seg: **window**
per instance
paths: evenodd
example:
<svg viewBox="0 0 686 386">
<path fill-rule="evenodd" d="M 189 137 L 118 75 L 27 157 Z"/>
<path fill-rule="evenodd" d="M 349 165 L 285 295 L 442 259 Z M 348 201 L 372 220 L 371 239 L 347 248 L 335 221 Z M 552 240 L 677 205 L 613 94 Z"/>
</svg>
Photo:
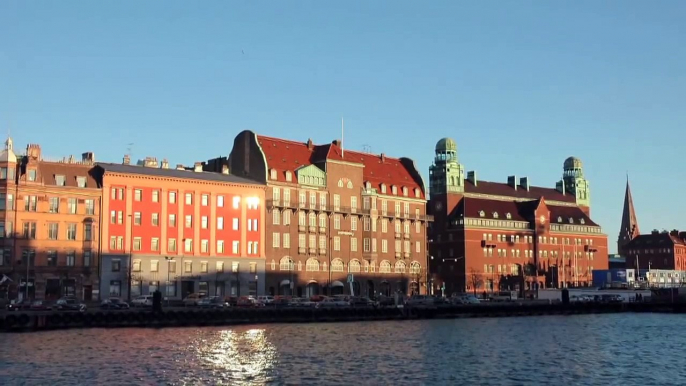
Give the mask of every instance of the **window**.
<svg viewBox="0 0 686 386">
<path fill-rule="evenodd" d="M 120 259 L 113 259 L 111 262 L 111 271 L 114 272 L 120 272 L 121 268 L 121 263 Z"/>
<path fill-rule="evenodd" d="M 238 209 L 240 207 L 240 203 L 241 199 L 240 196 L 234 196 L 233 199 L 233 203 L 232 201 L 233 207 L 234 209 Z"/>
<path fill-rule="evenodd" d="M 232 253 L 235 254 L 239 254 L 239 241 L 233 241 L 232 244 Z"/>
<path fill-rule="evenodd" d="M 192 252 L 193 250 L 193 240 L 191 239 L 185 239 L 184 242 L 184 248 L 185 252 Z"/>
<path fill-rule="evenodd" d="M 177 193 L 174 191 L 170 191 L 169 194 L 169 203 L 171 204 L 175 204 L 177 199 Z"/>
<path fill-rule="evenodd" d="M 290 248 L 290 234 L 288 233 L 283 233 L 282 238 L 283 248 Z"/>
<path fill-rule="evenodd" d="M 152 193 L 152 202 L 156 202 L 155 203 L 159 202 L 159 194 L 160 194 L 159 190 L 153 190 Z"/>
<path fill-rule="evenodd" d="M 274 209 L 272 213 L 273 213 L 272 223 L 275 225 L 280 225 L 281 213 L 278 209 Z"/>
<path fill-rule="evenodd" d="M 36 239 L 36 223 L 34 222 L 24 222 L 23 225 L 23 237 L 27 239 Z"/>
<path fill-rule="evenodd" d="M 151 217 L 151 221 L 153 226 L 159 226 L 159 213 L 152 213 Z"/>
<path fill-rule="evenodd" d="M 353 237 L 351 239 L 351 245 L 350 245 L 352 253 L 357 251 L 357 238 Z"/>
<path fill-rule="evenodd" d="M 334 229 L 338 230 L 339 228 L 340 230 L 340 215 L 336 214 L 334 216 Z"/>
<path fill-rule="evenodd" d="M 140 189 L 135 189 L 134 192 L 134 200 L 137 201 L 142 201 L 142 190 Z"/>
<path fill-rule="evenodd" d="M 47 265 L 53 267 L 57 266 L 57 262 L 58 258 L 57 252 L 52 250 L 47 252 Z"/>
<path fill-rule="evenodd" d="M 256 274 L 257 272 L 257 264 L 253 262 L 249 263 L 249 273 L 252 274 Z"/>
<path fill-rule="evenodd" d="M 222 195 L 218 196 L 217 197 L 217 207 L 223 207 L 224 205 L 224 196 L 220 196 Z"/>
<path fill-rule="evenodd" d="M 90 215 L 94 215 L 95 209 L 94 199 L 86 199 L 85 202 L 85 214 Z"/>
<path fill-rule="evenodd" d="M 168 239 L 168 246 L 167 248 L 168 252 L 176 252 L 177 248 L 176 243 L 176 239 L 172 238 Z"/>
<path fill-rule="evenodd" d="M 202 216 L 201 219 L 201 228 L 203 229 L 207 229 L 208 227 L 208 217 L 206 216 Z"/>
<path fill-rule="evenodd" d="M 152 238 L 151 241 L 151 250 L 154 251 L 159 251 L 159 238 Z"/>
<path fill-rule="evenodd" d="M 207 273 L 208 271 L 208 262 L 204 261 L 202 262 L 201 263 L 201 273 Z"/>
<path fill-rule="evenodd" d="M 51 197 L 50 199 L 49 197 L 49 212 L 52 213 L 59 213 L 59 198 L 55 197 Z"/>
<path fill-rule="evenodd" d="M 286 180 L 287 182 L 291 182 L 292 180 L 292 173 L 290 171 L 286 171 Z"/>
<path fill-rule="evenodd" d="M 237 218 L 233 218 L 233 222 L 232 229 L 235 230 L 239 230 L 239 219 Z"/>
<path fill-rule="evenodd" d="M 224 228 L 224 221 L 223 217 L 218 217 L 217 220 L 217 229 L 219 230 L 223 230 Z"/>
<path fill-rule="evenodd" d="M 115 280 L 111 280 L 110 283 L 109 291 L 109 295 L 112 297 L 120 297 L 121 295 L 121 281 Z"/>
<path fill-rule="evenodd" d="M 58 230 L 59 224 L 55 223 L 51 223 L 49 224 L 48 225 L 48 238 L 51 240 L 57 240 L 58 238 Z"/>
<path fill-rule="evenodd" d="M 248 254 L 254 254 L 252 255 L 258 254 L 258 242 L 248 242 Z"/>
<path fill-rule="evenodd" d="M 84 251 L 83 254 L 83 266 L 86 267 L 90 267 L 92 262 L 92 252 L 90 251 Z"/>
<path fill-rule="evenodd" d="M 334 251 L 340 251 L 340 238 L 341 237 L 335 236 L 333 240 L 333 247 Z"/>
<path fill-rule="evenodd" d="M 222 240 L 217 240 L 217 253 L 224 253 L 224 241 Z"/>
<path fill-rule="evenodd" d="M 201 240 L 201 252 L 204 253 L 209 253 L 209 240 Z"/>
<path fill-rule="evenodd" d="M 36 196 L 24 196 L 25 211 L 34 212 L 36 212 L 37 208 L 37 200 Z"/>
<path fill-rule="evenodd" d="M 90 223 L 85 223 L 84 226 L 84 241 L 91 241 L 92 239 L 92 224 Z"/>
<path fill-rule="evenodd" d="M 192 228 L 192 215 L 186 215 L 185 218 L 185 227 L 188 228 Z"/>
<path fill-rule="evenodd" d="M 152 260 L 151 262 L 151 266 L 150 271 L 153 272 L 158 272 L 159 270 L 159 261 L 155 260 Z"/>
<path fill-rule="evenodd" d="M 141 249 L 141 245 L 142 241 L 141 237 L 134 237 L 133 242 L 133 250 L 136 251 L 140 251 Z"/>
<path fill-rule="evenodd" d="M 36 181 L 37 175 L 37 171 L 34 169 L 32 169 L 28 171 L 28 181 Z"/>
<path fill-rule="evenodd" d="M 370 252 L 371 248 L 371 240 L 368 238 L 364 238 L 363 240 L 363 244 L 364 252 Z"/>
<path fill-rule="evenodd" d="M 148 290 L 149 294 L 154 294 L 159 288 L 159 281 L 150 281 Z"/>
<path fill-rule="evenodd" d="M 202 194 L 201 199 L 201 206 L 208 206 L 209 204 L 209 195 L 207 194 Z"/>
<path fill-rule="evenodd" d="M 216 262 L 216 272 L 219 273 L 223 273 L 224 271 L 224 263 L 222 262 Z"/>
<path fill-rule="evenodd" d="M 191 193 L 185 193 L 185 204 L 188 205 L 192 205 L 193 203 L 193 194 Z"/>
<path fill-rule="evenodd" d="M 280 243 L 280 233 L 276 232 L 275 231 L 272 235 L 272 239 L 273 243 L 272 246 L 275 248 L 279 248 L 281 244 Z"/>
<path fill-rule="evenodd" d="M 66 179 L 64 175 L 55 175 L 55 184 L 58 186 L 66 186 Z"/>
<path fill-rule="evenodd" d="M 356 231 L 357 229 L 357 217 L 354 216 L 350 218 L 351 228 L 352 231 Z"/>
<path fill-rule="evenodd" d="M 232 262 L 232 273 L 238 273 L 239 271 L 239 263 L 237 262 Z"/>
<path fill-rule="evenodd" d="M 176 227 L 176 214 L 170 214 L 169 217 L 169 227 Z"/>
<path fill-rule="evenodd" d="M 192 262 L 190 261 L 184 261 L 184 273 L 192 273 Z"/>
<path fill-rule="evenodd" d="M 142 216 L 141 212 L 135 212 L 134 215 L 134 224 L 137 225 L 141 225 L 142 223 Z"/>
</svg>

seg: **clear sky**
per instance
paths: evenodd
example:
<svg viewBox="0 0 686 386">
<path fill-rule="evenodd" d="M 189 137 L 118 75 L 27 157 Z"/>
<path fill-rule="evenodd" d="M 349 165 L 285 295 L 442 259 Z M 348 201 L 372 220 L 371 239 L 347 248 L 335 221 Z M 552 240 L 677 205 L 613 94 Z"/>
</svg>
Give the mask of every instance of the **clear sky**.
<svg viewBox="0 0 686 386">
<path fill-rule="evenodd" d="M 683 228 L 686 211 L 682 203 L 686 184 L 684 132 L 686 124 L 686 1 L 668 1 L 404 1 L 43 1 L 1 0 L 0 5 L 0 133 L 10 130 L 18 147 L 40 142 L 48 158 L 94 150 L 99 161 L 120 161 L 131 142 L 133 159 L 154 156 L 186 164 L 230 153 L 233 137 L 243 129 L 303 141 L 327 142 L 340 137 L 340 118 L 346 117 L 345 147 L 360 150 L 369 145 L 372 152 L 413 158 L 426 177 L 436 141 L 447 135 L 457 140 L 460 160 L 481 179 L 506 182 L 507 175 L 529 176 L 533 184 L 552 187 L 561 176 L 563 160 L 571 154 L 582 159 L 591 185 L 592 217 L 603 226 L 613 251 L 619 227 L 626 176 L 629 171 L 641 230 Z"/>
</svg>

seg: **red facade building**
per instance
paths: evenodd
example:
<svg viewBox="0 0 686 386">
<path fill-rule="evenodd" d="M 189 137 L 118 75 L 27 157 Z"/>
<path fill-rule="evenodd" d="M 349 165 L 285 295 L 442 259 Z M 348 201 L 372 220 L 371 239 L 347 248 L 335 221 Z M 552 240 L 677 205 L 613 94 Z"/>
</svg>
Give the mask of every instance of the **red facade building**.
<svg viewBox="0 0 686 386">
<path fill-rule="evenodd" d="M 457 147 L 453 139 L 445 138 L 437 143 L 435 161 L 430 170 L 431 197 L 429 206 L 435 218 L 429 233 L 433 292 L 443 289 L 446 294 L 457 292 L 491 292 L 501 290 L 533 290 L 540 288 L 583 286 L 591 285 L 593 269 L 607 269 L 607 237 L 590 217 L 590 188 L 584 176 L 581 161 L 572 157 L 565 160 L 562 179 L 554 189 L 532 186 L 527 178 L 508 177 L 507 183 L 479 181 L 475 172 L 465 172 L 457 157 Z"/>
<path fill-rule="evenodd" d="M 192 169 L 179 165 L 172 170 L 166 160 L 159 165 L 155 158 L 147 158 L 132 166 L 126 156 L 123 164 L 98 163 L 94 172 L 103 191 L 103 213 L 107 214 L 102 226 L 103 237 L 102 290 L 104 296 L 119 296 L 126 297 L 151 294 L 158 288 L 167 298 L 180 299 L 194 293 L 209 295 L 257 295 L 264 292 L 264 252 L 265 186 L 230 174 L 226 171 L 217 173 L 204 172 L 199 162 Z"/>
</svg>

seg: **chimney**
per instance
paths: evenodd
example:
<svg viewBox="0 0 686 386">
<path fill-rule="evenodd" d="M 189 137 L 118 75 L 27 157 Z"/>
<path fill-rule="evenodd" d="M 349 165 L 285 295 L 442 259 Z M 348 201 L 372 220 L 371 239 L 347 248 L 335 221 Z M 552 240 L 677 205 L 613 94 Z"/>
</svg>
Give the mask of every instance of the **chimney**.
<svg viewBox="0 0 686 386">
<path fill-rule="evenodd" d="M 566 194 L 564 180 L 563 180 L 556 182 L 556 190 L 562 194 L 563 195 L 565 195 Z"/>
<path fill-rule="evenodd" d="M 515 190 L 517 190 L 517 185 L 518 187 L 516 175 L 515 177 L 514 175 L 512 176 L 508 176 L 508 186 L 512 187 Z"/>
<path fill-rule="evenodd" d="M 221 173 L 227 175 L 231 173 L 229 173 L 229 169 L 228 165 L 222 165 L 222 168 Z"/>
<path fill-rule="evenodd" d="M 123 157 L 123 164 L 125 165 L 129 165 L 130 163 L 130 157 L 128 154 Z"/>
<path fill-rule="evenodd" d="M 383 153 L 381 153 L 380 156 L 381 162 L 385 162 L 386 158 L 385 154 Z"/>
<path fill-rule="evenodd" d="M 675 237 L 679 237 L 679 231 L 675 229 L 673 229 L 670 233 L 670 235 Z"/>
<path fill-rule="evenodd" d="M 339 147 L 341 146 L 341 141 L 337 139 L 335 140 L 334 141 L 333 139 L 332 144 Z"/>
<path fill-rule="evenodd" d="M 169 169 L 169 164 L 167 159 L 166 158 L 162 160 L 160 168 L 165 169 Z"/>
<path fill-rule="evenodd" d="M 40 145 L 36 144 L 28 144 L 27 146 L 26 155 L 32 158 L 39 160 L 41 159 L 41 149 Z"/>
<path fill-rule="evenodd" d="M 194 171 L 197 172 L 201 172 L 203 171 L 202 166 L 202 162 L 195 162 L 194 165 Z"/>
<path fill-rule="evenodd" d="M 95 162 L 94 152 L 86 152 L 84 153 L 82 153 L 82 162 L 91 163 Z"/>
<path fill-rule="evenodd" d="M 658 235 L 660 233 L 658 229 L 653 229 L 651 233 L 653 235 Z"/>
<path fill-rule="evenodd" d="M 177 164 L 176 166 L 176 170 L 186 170 L 183 164 Z"/>
<path fill-rule="evenodd" d="M 468 171 L 467 176 L 468 181 L 469 181 L 475 186 L 477 186 L 477 178 L 476 171 Z"/>
<path fill-rule="evenodd" d="M 154 157 L 147 157 L 141 162 L 139 162 L 139 165 L 146 167 L 157 167 L 158 165 L 157 159 Z"/>
<path fill-rule="evenodd" d="M 313 150 L 314 146 L 312 141 L 310 137 L 307 142 L 307 146 L 309 150 Z"/>
<path fill-rule="evenodd" d="M 528 177 L 521 177 L 520 180 L 519 184 L 522 188 L 527 190 L 528 192 L 530 188 Z"/>
</svg>

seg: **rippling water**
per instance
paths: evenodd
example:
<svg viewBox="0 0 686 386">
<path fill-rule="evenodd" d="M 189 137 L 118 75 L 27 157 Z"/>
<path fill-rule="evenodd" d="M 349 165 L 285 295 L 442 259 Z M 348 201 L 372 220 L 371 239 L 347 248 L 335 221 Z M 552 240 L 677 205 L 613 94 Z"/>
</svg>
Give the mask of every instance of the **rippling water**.
<svg viewBox="0 0 686 386">
<path fill-rule="evenodd" d="M 72 330 L 25 334 L 0 334 L 0 385 L 133 385 L 214 385 L 306 384 L 345 385 L 615 385 L 686 385 L 685 337 L 681 332 L 686 316 L 653 314 L 616 314 L 612 315 L 552 316 L 517 318 L 342 323 L 338 324 L 302 324 L 241 326 L 236 328 L 104 329 Z"/>
</svg>

